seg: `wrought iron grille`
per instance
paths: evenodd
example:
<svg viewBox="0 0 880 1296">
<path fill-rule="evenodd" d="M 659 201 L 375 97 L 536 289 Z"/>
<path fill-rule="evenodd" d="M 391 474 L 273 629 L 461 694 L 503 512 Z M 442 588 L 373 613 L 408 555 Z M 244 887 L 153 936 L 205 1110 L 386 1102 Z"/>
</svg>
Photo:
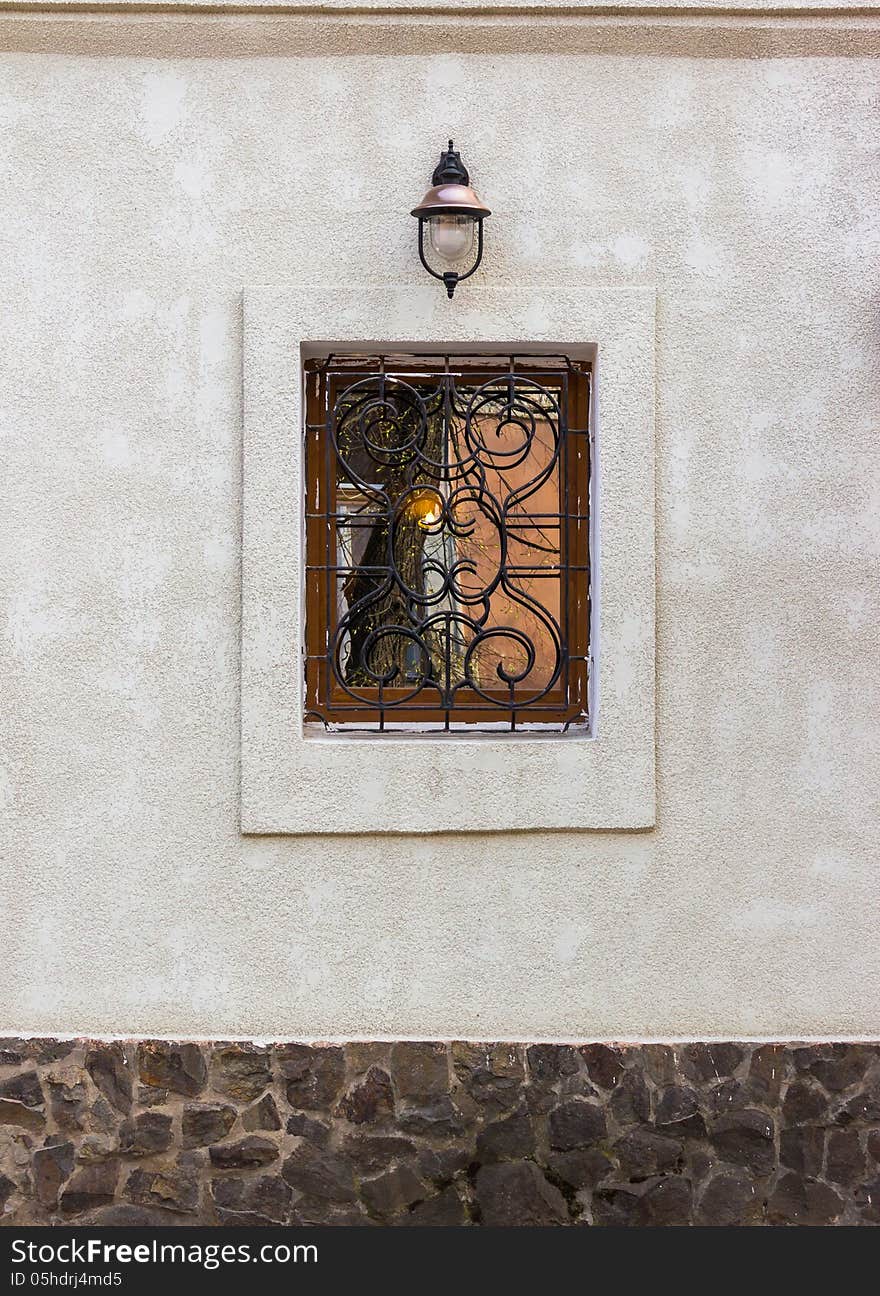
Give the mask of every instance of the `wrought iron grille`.
<svg viewBox="0 0 880 1296">
<path fill-rule="evenodd" d="M 564 729 L 587 722 L 590 603 L 589 522 L 589 366 L 562 356 L 333 356 L 306 365 L 306 717 L 329 727 L 385 732 Z"/>
</svg>

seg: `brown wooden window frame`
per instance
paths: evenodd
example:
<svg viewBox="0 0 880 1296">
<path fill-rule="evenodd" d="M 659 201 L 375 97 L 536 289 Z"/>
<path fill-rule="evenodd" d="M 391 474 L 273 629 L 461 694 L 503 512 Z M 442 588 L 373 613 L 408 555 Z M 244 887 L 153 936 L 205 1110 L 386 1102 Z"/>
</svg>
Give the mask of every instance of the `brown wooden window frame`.
<svg viewBox="0 0 880 1296">
<path fill-rule="evenodd" d="M 333 730 L 435 735 L 443 733 L 564 731 L 588 726 L 591 601 L 590 533 L 592 464 L 590 430 L 592 366 L 564 355 L 452 353 L 360 354 L 347 351 L 304 361 L 305 411 L 305 630 L 304 651 L 305 721 Z M 335 411 L 343 392 L 370 376 L 378 383 L 452 382 L 458 392 L 496 383 L 500 388 L 511 379 L 539 385 L 555 395 L 558 417 L 556 458 L 559 498 L 559 615 L 558 674 L 551 687 L 536 694 L 521 685 L 482 689 L 490 701 L 459 684 L 450 707 L 438 704 L 433 687 L 427 686 L 413 699 L 411 686 L 358 686 L 355 700 L 333 665 L 333 643 L 339 557 L 339 498 L 334 441 Z"/>
</svg>

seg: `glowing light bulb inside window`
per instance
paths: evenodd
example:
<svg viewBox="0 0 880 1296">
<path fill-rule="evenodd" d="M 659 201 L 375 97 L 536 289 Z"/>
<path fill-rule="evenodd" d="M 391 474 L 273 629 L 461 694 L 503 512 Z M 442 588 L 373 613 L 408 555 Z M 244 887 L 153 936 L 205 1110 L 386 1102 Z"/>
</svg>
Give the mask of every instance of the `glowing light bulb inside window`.
<svg viewBox="0 0 880 1296">
<path fill-rule="evenodd" d="M 416 517 L 419 525 L 422 529 L 429 529 L 435 526 L 441 520 L 443 512 L 443 502 L 439 494 L 433 491 L 424 491 L 413 497 L 408 507 L 409 512 Z"/>
</svg>

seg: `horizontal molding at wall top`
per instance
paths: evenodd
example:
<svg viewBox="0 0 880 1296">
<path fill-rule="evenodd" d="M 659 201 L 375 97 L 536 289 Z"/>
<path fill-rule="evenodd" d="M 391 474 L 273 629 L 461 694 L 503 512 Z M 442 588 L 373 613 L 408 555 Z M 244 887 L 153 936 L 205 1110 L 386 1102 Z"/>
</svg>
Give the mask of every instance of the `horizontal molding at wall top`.
<svg viewBox="0 0 880 1296">
<path fill-rule="evenodd" d="M 768 18 L 880 18 L 880 0 L 864 0 L 860 3 L 841 4 L 838 0 L 701 0 L 700 4 L 689 0 L 617 0 L 613 3 L 601 3 L 590 0 L 504 0 L 500 3 L 482 0 L 163 0 L 0 0 L 0 12 L 63 14 L 100 14 L 107 15 L 135 13 L 176 15 L 304 15 L 352 13 L 364 15 L 405 14 L 465 15 L 482 17 L 536 14 L 564 17 L 594 17 L 693 18 L 722 16 L 739 19 Z"/>
<path fill-rule="evenodd" d="M 140 0 L 124 0 L 112 6 L 74 7 L 75 0 L 49 0 L 27 7 L 15 0 L 0 0 L 0 51 L 22 54 L 176 59 L 325 57 L 336 56 L 420 56 L 437 53 L 499 57 L 522 54 L 711 59 L 880 58 L 880 7 L 852 9 L 768 10 L 619 7 L 604 17 L 598 6 L 556 7 L 541 0 L 499 8 L 476 5 L 467 0 L 451 0 L 442 8 L 432 0 L 391 0 L 371 8 L 350 0 L 331 0 L 325 5 L 276 4 L 271 0 L 262 8 L 143 4 Z"/>
</svg>

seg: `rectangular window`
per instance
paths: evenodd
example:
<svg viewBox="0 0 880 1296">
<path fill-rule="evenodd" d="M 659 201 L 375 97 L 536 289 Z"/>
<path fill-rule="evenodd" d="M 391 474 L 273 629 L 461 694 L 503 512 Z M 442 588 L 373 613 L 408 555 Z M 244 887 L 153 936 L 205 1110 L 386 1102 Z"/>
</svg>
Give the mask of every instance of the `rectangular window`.
<svg viewBox="0 0 880 1296">
<path fill-rule="evenodd" d="M 589 497 L 590 475 L 590 365 L 564 356 L 344 355 L 306 362 L 306 627 L 305 662 L 306 719 L 329 728 L 389 733 L 563 729 L 587 724 L 590 610 Z"/>
</svg>

